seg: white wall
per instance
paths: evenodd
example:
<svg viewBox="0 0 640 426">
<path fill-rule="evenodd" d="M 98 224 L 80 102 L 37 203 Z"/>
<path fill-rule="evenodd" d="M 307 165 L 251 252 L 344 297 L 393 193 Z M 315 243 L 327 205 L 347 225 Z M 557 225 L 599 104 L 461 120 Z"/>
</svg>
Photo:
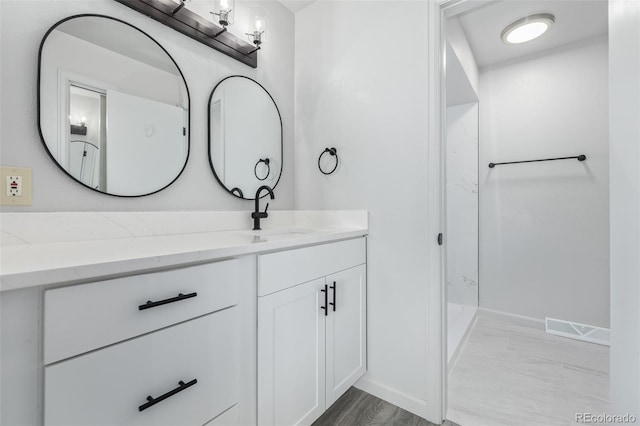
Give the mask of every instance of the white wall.
<svg viewBox="0 0 640 426">
<path fill-rule="evenodd" d="M 610 94 L 610 131 L 611 235 L 611 369 L 610 373 L 612 412 L 618 414 L 629 413 L 640 418 L 640 143 L 640 27 L 640 2 L 624 0 L 609 0 Z"/>
<path fill-rule="evenodd" d="M 370 233 L 368 249 L 368 375 L 358 385 L 406 409 L 425 414 L 427 388 L 427 249 L 432 240 L 427 234 L 427 119 L 428 115 L 427 2 L 401 1 L 315 2 L 296 14 L 296 209 L 366 209 L 370 211 Z M 341 167 L 331 176 L 323 176 L 317 168 L 318 157 L 326 147 L 337 147 Z M 401 25 L 393 26 L 392 34 L 374 29 L 388 20 L 390 12 Z"/>
<path fill-rule="evenodd" d="M 276 1 L 259 1 L 260 5 L 267 10 L 269 21 L 269 36 L 259 54 L 258 69 L 253 69 L 140 14 L 112 0 L 36 0 L 26 1 L 2 0 L 2 14 L 0 18 L 0 89 L 2 93 L 0 119 L 0 162 L 4 165 L 32 167 L 33 171 L 33 205 L 29 207 L 3 207 L 3 211 L 37 211 L 190 210 L 251 210 L 253 206 L 250 201 L 242 201 L 229 194 L 217 183 L 209 165 L 207 153 L 207 102 L 212 89 L 224 77 L 235 74 L 245 75 L 259 81 L 273 95 L 282 115 L 284 130 L 284 172 L 275 192 L 276 198 L 271 204 L 273 209 L 290 209 L 293 205 L 293 80 L 294 18 L 292 13 Z M 128 199 L 104 195 L 89 190 L 67 177 L 50 159 L 41 143 L 37 130 L 36 116 L 37 62 L 39 44 L 46 31 L 59 20 L 81 12 L 103 14 L 125 20 L 149 34 L 169 52 L 182 70 L 188 85 L 191 99 L 191 149 L 187 167 L 179 179 L 167 189 L 147 197 Z M 248 8 L 257 2 L 238 1 L 238 9 L 247 11 L 246 15 L 239 12 L 231 32 L 243 35 L 248 19 Z"/>
<path fill-rule="evenodd" d="M 607 327 L 609 323 L 608 95 L 607 40 L 601 38 L 527 60 L 483 71 L 480 76 L 480 307 L 541 319 L 545 316 Z M 587 155 L 585 163 L 574 160 L 499 166 L 489 170 L 487 163 L 579 155 Z"/>
<path fill-rule="evenodd" d="M 479 93 L 479 71 L 471 48 L 459 18 L 447 18 L 446 25 L 446 36 L 447 40 L 460 62 L 475 93 Z"/>
<path fill-rule="evenodd" d="M 478 307 L 478 301 L 478 107 L 478 103 L 447 107 L 446 173 L 446 232 L 447 242 L 446 246 L 447 256 L 447 302 Z"/>
</svg>

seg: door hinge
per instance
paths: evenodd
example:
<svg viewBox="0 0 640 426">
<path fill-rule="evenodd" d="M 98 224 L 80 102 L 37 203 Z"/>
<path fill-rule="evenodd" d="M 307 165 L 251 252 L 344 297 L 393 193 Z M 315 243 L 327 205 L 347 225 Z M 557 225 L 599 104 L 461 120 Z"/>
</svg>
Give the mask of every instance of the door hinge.
<svg viewBox="0 0 640 426">
<path fill-rule="evenodd" d="M 437 237 L 437 241 L 438 245 L 442 246 L 443 244 L 443 234 L 441 233 L 439 233 Z"/>
</svg>

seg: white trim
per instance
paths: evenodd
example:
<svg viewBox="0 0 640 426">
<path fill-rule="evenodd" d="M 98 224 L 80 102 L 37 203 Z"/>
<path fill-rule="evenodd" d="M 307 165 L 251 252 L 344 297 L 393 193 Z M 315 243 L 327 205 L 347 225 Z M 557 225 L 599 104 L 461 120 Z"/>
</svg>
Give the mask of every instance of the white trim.
<svg viewBox="0 0 640 426">
<path fill-rule="evenodd" d="M 429 244 L 427 261 L 429 266 L 426 309 L 427 313 L 427 373 L 425 379 L 427 406 L 424 418 L 436 424 L 441 424 L 447 411 L 447 366 L 446 251 L 443 246 L 435 245 L 435 236 L 446 228 L 445 205 L 446 198 L 445 181 L 446 166 L 444 157 L 446 132 L 446 88 L 444 56 L 446 51 L 446 35 L 445 31 L 446 19 L 464 12 L 496 2 L 498 0 L 436 0 L 429 1 L 427 18 L 428 34 L 428 94 L 429 98 L 428 113 L 428 153 L 427 164 L 429 181 L 425 183 L 428 194 L 428 237 L 434 237 L 434 244 Z"/>
<path fill-rule="evenodd" d="M 450 0 L 448 1 L 442 1 L 442 7 L 444 14 L 445 19 L 448 18 L 461 15 L 478 9 L 500 1 L 501 0 L 478 0 L 474 1 L 462 0 Z"/>
<path fill-rule="evenodd" d="M 66 170 L 68 170 L 69 156 L 68 145 L 70 141 L 69 136 L 69 127 L 70 123 L 69 116 L 69 87 L 71 84 L 106 94 L 107 89 L 115 90 L 116 86 L 100 81 L 90 79 L 82 75 L 71 72 L 62 68 L 58 68 L 58 109 L 57 132 L 58 136 L 57 141 L 57 162 Z"/>
<path fill-rule="evenodd" d="M 512 313 L 480 307 L 478 310 L 478 316 L 488 318 L 497 318 L 503 320 L 509 321 L 515 324 L 520 325 L 531 327 L 539 329 L 544 329 L 544 320 L 542 319 L 530 317 Z"/>
<path fill-rule="evenodd" d="M 451 324 L 447 324 L 447 361 L 448 371 L 450 371 L 462 349 L 467 338 L 476 323 L 478 307 L 472 306 L 468 306 L 462 305 L 462 313 L 460 313 L 456 321 Z M 449 311 L 454 304 L 450 303 L 447 303 L 447 320 L 448 322 Z"/>
<path fill-rule="evenodd" d="M 428 410 L 427 402 L 401 392 L 396 389 L 390 387 L 371 379 L 368 373 L 354 384 L 354 387 L 366 392 L 421 417 L 425 417 Z"/>
<path fill-rule="evenodd" d="M 445 230 L 444 215 L 444 195 L 443 186 L 444 182 L 443 133 L 445 116 L 444 111 L 445 107 L 444 55 L 445 49 L 444 18 L 444 7 L 433 1 L 428 2 L 427 26 L 429 30 L 428 51 L 428 138 L 427 160 L 428 180 L 425 184 L 428 198 L 428 216 L 427 231 L 430 243 L 427 248 L 427 258 L 428 266 L 426 311 L 427 351 L 425 383 L 427 407 L 424 417 L 432 423 L 441 424 L 446 412 L 446 387 L 447 365 L 446 300 L 445 253 L 444 246 L 437 245 L 437 234 Z M 449 0 L 458 4 L 461 0 Z"/>
<path fill-rule="evenodd" d="M 69 114 L 69 103 L 68 88 L 70 79 L 68 73 L 62 69 L 58 69 L 58 103 L 57 136 L 56 158 L 57 162 L 66 170 L 68 170 L 69 158 L 68 150 L 67 148 L 70 140 L 68 128 L 70 123 Z"/>
</svg>

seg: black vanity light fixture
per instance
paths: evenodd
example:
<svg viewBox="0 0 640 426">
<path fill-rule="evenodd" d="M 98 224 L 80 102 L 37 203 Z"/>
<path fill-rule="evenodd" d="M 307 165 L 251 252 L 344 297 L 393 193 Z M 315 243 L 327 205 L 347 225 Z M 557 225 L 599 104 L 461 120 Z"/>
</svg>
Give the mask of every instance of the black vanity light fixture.
<svg viewBox="0 0 640 426">
<path fill-rule="evenodd" d="M 79 124 L 70 124 L 70 133 L 76 135 L 87 135 L 86 117 L 82 117 Z"/>
<path fill-rule="evenodd" d="M 250 32 L 246 34 L 251 42 L 257 47 L 251 52 L 256 52 L 260 49 L 263 42 L 263 36 L 265 32 L 267 20 L 266 19 L 266 14 L 263 8 L 259 7 L 254 7 L 250 9 L 250 15 L 249 19 L 250 25 Z"/>
<path fill-rule="evenodd" d="M 257 68 L 257 50 L 254 43 L 252 44 L 226 30 L 227 26 L 233 23 L 235 0 L 219 0 L 215 2 L 213 14 L 217 17 L 217 23 L 206 19 L 185 7 L 185 0 L 114 0 L 166 25 L 183 34 L 196 40 L 253 68 Z"/>
<path fill-rule="evenodd" d="M 210 12 L 213 16 L 217 16 L 218 22 L 223 29 L 214 37 L 217 37 L 221 34 L 226 31 L 228 26 L 233 24 L 234 20 L 235 10 L 235 0 L 214 0 L 214 11 Z"/>
</svg>

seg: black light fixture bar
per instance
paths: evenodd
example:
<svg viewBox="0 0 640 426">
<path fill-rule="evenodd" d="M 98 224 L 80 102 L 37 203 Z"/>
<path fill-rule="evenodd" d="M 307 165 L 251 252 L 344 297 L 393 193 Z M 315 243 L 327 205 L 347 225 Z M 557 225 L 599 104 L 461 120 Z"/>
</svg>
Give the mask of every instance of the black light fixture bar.
<svg viewBox="0 0 640 426">
<path fill-rule="evenodd" d="M 493 163 L 489 163 L 488 167 L 493 168 L 498 165 L 514 164 L 525 163 L 537 162 L 550 161 L 561 160 L 572 159 L 576 159 L 579 161 L 586 161 L 586 155 L 579 155 L 577 156 L 563 157 L 544 159 L 531 160 L 517 161 L 509 162 Z"/>
<path fill-rule="evenodd" d="M 254 45 L 224 30 L 224 27 L 218 25 L 179 5 L 176 8 L 176 3 L 171 0 L 114 0 L 172 28 L 177 31 L 202 43 L 241 62 L 253 68 L 257 68 L 257 51 Z"/>
</svg>

